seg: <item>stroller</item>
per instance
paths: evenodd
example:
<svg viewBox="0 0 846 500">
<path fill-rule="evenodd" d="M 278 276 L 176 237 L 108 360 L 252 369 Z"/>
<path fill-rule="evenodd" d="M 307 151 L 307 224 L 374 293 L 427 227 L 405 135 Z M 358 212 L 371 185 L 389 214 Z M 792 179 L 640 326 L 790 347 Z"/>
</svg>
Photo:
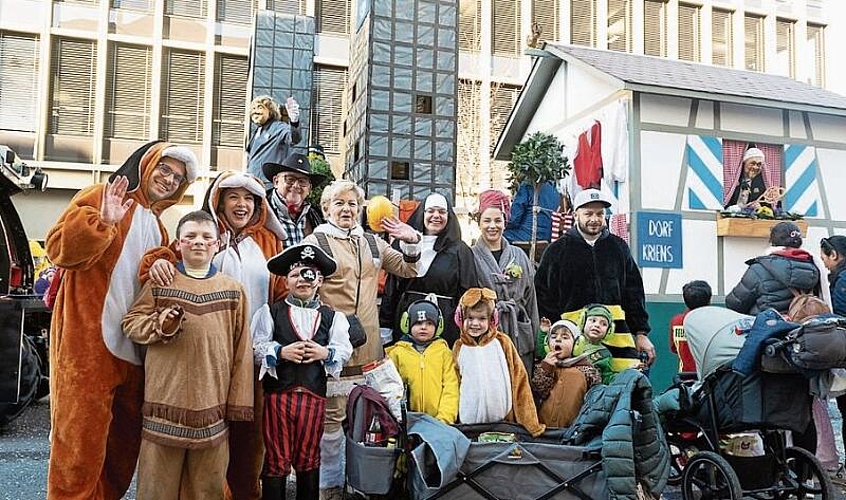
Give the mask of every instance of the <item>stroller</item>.
<svg viewBox="0 0 846 500">
<path fill-rule="evenodd" d="M 487 500 L 534 499 L 564 500 L 609 498 L 613 492 L 631 491 L 631 495 L 616 494 L 618 498 L 634 498 L 638 487 L 645 492 L 662 490 L 666 481 L 669 453 L 654 411 L 648 379 L 638 372 L 627 370 L 613 385 L 591 391 L 582 410 L 572 428 L 550 429 L 534 438 L 521 426 L 504 422 L 472 425 L 446 425 L 425 414 L 405 411 L 397 422 L 380 422 L 381 428 L 394 434 L 397 447 L 372 447 L 360 443 L 369 440 L 363 434 L 375 413 L 359 394 L 373 391 L 369 388 L 356 387 L 350 397 L 345 428 L 346 433 L 347 487 L 371 497 L 397 499 Z M 604 405 L 609 402 L 622 411 L 613 411 L 607 426 L 601 423 Z M 659 451 L 642 460 L 643 468 L 634 464 L 633 457 L 641 457 L 638 452 L 648 447 Z M 622 458 L 627 449 L 625 433 L 630 433 L 632 457 Z M 631 476 L 621 477 L 621 471 L 630 470 Z M 605 438 L 615 440 L 612 445 L 606 446 Z"/>
<path fill-rule="evenodd" d="M 691 311 L 684 322 L 687 339 L 697 365 L 697 374 L 693 377 L 677 377 L 676 383 L 665 394 L 678 390 L 679 397 L 676 411 L 661 413 L 672 455 L 672 471 L 669 483 L 680 485 L 683 499 L 763 499 L 803 498 L 834 499 L 834 489 L 829 475 L 813 454 L 799 447 L 788 446 L 787 432 L 800 433 L 806 431 L 811 420 L 811 398 L 808 378 L 787 361 L 784 350 L 801 332 L 801 326 L 785 322 L 773 311 L 764 312 L 770 322 L 780 322 L 784 333 L 760 345 L 759 367 L 746 374 L 736 371 L 732 366 L 748 340 L 737 327 L 743 324 L 745 330 L 756 318 L 739 314 L 724 308 L 708 306 Z M 730 438 L 731 433 L 742 434 Z"/>
</svg>

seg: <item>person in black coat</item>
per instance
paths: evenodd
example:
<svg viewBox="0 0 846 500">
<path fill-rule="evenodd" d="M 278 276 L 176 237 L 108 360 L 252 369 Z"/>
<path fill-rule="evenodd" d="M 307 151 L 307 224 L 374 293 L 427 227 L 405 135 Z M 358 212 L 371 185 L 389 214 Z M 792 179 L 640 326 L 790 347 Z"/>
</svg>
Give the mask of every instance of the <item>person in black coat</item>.
<svg viewBox="0 0 846 500">
<path fill-rule="evenodd" d="M 553 321 L 559 319 L 562 313 L 579 310 L 589 304 L 619 305 L 625 313 L 625 320 L 615 322 L 615 331 L 632 333 L 638 351 L 646 352 L 650 365 L 655 357 L 654 347 L 648 336 L 650 329 L 641 274 L 627 244 L 622 238 L 611 234 L 606 227 L 605 210 L 611 204 L 599 190 L 590 189 L 579 192 L 575 200 L 575 225 L 560 238 L 549 245 L 544 253 L 535 278 L 539 315 Z"/>
<path fill-rule="evenodd" d="M 771 307 L 782 314 L 787 313 L 791 302 L 796 295 L 802 293 L 818 294 L 820 290 L 820 273 L 810 253 L 800 248 L 802 244 L 801 230 L 794 222 L 785 221 L 777 224 L 771 229 L 770 238 L 771 247 L 766 254 L 746 261 L 748 267 L 741 280 L 726 297 L 726 307 L 742 314 L 755 315 Z"/>
<path fill-rule="evenodd" d="M 433 192 L 412 214 L 406 223 L 423 234 L 420 245 L 421 255 L 418 264 L 418 275 L 414 278 L 405 278 L 389 275 L 380 307 L 380 327 L 393 329 L 393 341 L 398 340 L 401 333 L 399 325 L 401 314 L 407 310 L 409 304 L 433 294 L 446 320 L 442 336 L 451 347 L 458 338 L 459 330 L 452 318 L 459 299 L 467 289 L 478 285 L 474 256 L 471 249 L 461 238 L 461 229 L 456 215 L 447 199 L 442 195 Z M 398 241 L 393 244 L 398 249 Z"/>
</svg>

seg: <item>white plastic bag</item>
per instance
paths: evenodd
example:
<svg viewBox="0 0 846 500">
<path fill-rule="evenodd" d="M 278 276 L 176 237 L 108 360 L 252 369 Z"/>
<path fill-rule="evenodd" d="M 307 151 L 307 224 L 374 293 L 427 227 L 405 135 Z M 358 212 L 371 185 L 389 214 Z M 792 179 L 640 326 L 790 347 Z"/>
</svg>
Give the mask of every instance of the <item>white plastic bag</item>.
<svg viewBox="0 0 846 500">
<path fill-rule="evenodd" d="M 400 375 L 391 359 L 386 357 L 382 360 L 365 366 L 362 370 L 366 385 L 378 391 L 385 399 L 389 405 L 391 411 L 398 421 L 402 421 L 401 408 L 401 402 L 404 396 L 404 384 Z"/>
</svg>

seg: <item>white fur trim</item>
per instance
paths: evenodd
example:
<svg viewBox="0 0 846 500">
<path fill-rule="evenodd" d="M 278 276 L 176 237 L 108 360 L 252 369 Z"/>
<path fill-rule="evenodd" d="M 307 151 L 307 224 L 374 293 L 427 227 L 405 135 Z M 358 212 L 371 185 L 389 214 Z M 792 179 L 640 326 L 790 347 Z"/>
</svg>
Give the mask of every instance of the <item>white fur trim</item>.
<svg viewBox="0 0 846 500">
<path fill-rule="evenodd" d="M 217 190 L 229 188 L 244 188 L 249 192 L 261 198 L 265 198 L 265 193 L 263 185 L 253 176 L 245 172 L 233 172 L 231 174 L 222 176 L 217 182 Z"/>
<path fill-rule="evenodd" d="M 550 335 L 547 336 L 547 344 L 549 344 L 551 337 L 551 333 L 557 328 L 563 327 L 569 330 L 573 336 L 574 342 L 582 333 L 580 328 L 573 322 L 569 320 L 563 319 L 559 320 L 552 324 L 549 331 Z"/>
<path fill-rule="evenodd" d="M 175 159 L 184 163 L 186 170 L 186 178 L 189 183 L 195 181 L 199 175 L 199 163 L 197 158 L 193 151 L 186 147 L 182 146 L 169 146 L 163 150 L 161 156 Z"/>
</svg>

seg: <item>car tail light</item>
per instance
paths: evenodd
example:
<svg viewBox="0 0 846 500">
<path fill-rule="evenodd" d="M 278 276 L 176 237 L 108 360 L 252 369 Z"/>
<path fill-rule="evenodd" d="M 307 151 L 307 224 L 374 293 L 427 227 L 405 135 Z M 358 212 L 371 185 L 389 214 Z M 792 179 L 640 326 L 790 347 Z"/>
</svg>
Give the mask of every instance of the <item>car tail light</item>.
<svg viewBox="0 0 846 500">
<path fill-rule="evenodd" d="M 23 284 L 23 270 L 20 266 L 12 265 L 10 269 L 9 281 L 10 287 L 15 288 L 20 288 Z"/>
</svg>

